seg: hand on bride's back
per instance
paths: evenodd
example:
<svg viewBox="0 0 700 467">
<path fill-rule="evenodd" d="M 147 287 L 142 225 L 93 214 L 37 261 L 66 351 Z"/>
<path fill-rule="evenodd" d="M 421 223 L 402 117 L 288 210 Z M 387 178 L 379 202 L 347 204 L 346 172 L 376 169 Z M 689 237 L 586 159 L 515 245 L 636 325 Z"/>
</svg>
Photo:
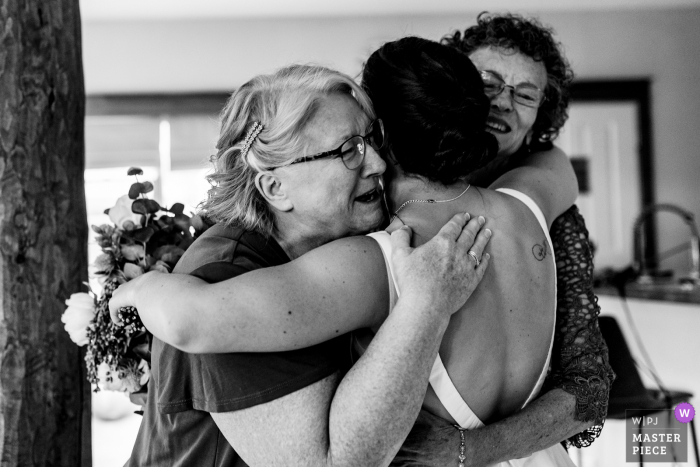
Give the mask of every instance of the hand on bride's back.
<svg viewBox="0 0 700 467">
<path fill-rule="evenodd" d="M 401 297 L 425 303 L 427 309 L 437 313 L 454 313 L 466 302 L 483 277 L 489 261 L 489 255 L 483 253 L 492 233 L 489 229 L 482 229 L 484 222 L 483 217 L 470 219 L 469 214 L 456 214 L 430 241 L 415 249 L 410 247 L 411 230 L 407 226 L 392 232 L 393 251 L 392 260 Z M 478 268 L 474 259 L 468 252 L 473 251 L 480 262 Z"/>
</svg>

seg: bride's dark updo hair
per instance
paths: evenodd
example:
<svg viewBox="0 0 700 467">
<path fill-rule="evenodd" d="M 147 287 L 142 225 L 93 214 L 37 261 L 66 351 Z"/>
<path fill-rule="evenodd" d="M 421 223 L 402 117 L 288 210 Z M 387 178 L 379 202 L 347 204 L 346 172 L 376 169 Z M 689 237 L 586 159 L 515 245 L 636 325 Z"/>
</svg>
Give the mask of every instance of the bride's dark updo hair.
<svg viewBox="0 0 700 467">
<path fill-rule="evenodd" d="M 418 175 L 443 184 L 451 184 L 491 161 L 498 151 L 496 138 L 486 131 L 486 120 L 489 113 L 489 100 L 484 93 L 482 78 L 468 57 L 455 49 L 432 41 L 416 37 L 407 37 L 383 45 L 369 57 L 363 69 L 362 84 L 373 102 L 377 116 L 383 120 L 390 154 L 406 174 Z"/>
</svg>

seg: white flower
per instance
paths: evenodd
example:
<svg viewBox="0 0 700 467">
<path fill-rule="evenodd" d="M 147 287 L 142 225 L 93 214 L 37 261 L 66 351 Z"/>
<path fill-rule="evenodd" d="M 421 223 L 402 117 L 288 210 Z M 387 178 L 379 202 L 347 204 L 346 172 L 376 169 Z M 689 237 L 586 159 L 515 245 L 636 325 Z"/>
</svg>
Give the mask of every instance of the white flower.
<svg viewBox="0 0 700 467">
<path fill-rule="evenodd" d="M 118 371 L 112 371 L 107 363 L 103 362 L 98 366 L 98 384 L 100 388 L 104 390 L 119 391 L 121 392 L 126 391 L 124 380 L 119 378 Z"/>
<path fill-rule="evenodd" d="M 124 264 L 123 272 L 124 270 L 124 275 L 127 280 L 131 280 L 143 274 L 144 272 L 143 268 L 139 265 L 128 262 Z"/>
<path fill-rule="evenodd" d="M 116 371 L 112 371 L 107 363 L 102 362 L 98 368 L 98 383 L 101 389 L 115 391 L 132 393 L 139 390 L 142 386 L 146 384 L 150 378 L 150 369 L 148 363 L 142 359 L 137 365 L 135 363 L 126 367 L 119 367 Z M 111 381 L 107 380 L 111 376 Z"/>
<path fill-rule="evenodd" d="M 129 222 L 134 224 L 136 227 L 140 227 L 142 215 L 138 214 L 132 212 L 132 205 L 134 200 L 130 199 L 128 195 L 125 195 L 120 197 L 114 207 L 110 208 L 109 213 L 110 220 L 120 229 L 125 229 L 128 225 Z"/>
<path fill-rule="evenodd" d="M 69 306 L 62 315 L 61 320 L 64 324 L 65 330 L 69 333 L 70 337 L 77 345 L 81 346 L 88 343 L 87 334 L 87 329 L 95 314 L 95 306 L 94 299 L 87 293 L 81 292 L 72 294 L 70 298 L 64 302 Z"/>
</svg>

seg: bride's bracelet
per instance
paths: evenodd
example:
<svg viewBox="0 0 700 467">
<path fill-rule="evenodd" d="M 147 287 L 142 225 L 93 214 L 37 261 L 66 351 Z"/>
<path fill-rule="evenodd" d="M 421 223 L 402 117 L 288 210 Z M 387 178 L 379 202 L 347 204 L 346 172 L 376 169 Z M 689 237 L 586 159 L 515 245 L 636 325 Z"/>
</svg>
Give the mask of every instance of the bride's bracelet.
<svg viewBox="0 0 700 467">
<path fill-rule="evenodd" d="M 464 433 L 465 429 L 457 425 L 452 425 L 460 432 L 460 439 L 459 458 L 458 456 L 459 462 L 458 467 L 465 467 L 464 463 L 466 459 L 465 450 L 466 450 Z"/>
</svg>

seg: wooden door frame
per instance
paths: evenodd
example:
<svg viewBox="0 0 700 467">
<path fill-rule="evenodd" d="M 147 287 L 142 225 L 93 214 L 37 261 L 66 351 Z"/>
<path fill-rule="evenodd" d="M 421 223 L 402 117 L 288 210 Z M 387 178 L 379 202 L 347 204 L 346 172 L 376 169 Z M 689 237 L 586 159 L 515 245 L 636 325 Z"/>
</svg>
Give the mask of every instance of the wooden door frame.
<svg viewBox="0 0 700 467">
<path fill-rule="evenodd" d="M 651 81 L 647 79 L 611 80 L 578 80 L 573 83 L 571 88 L 572 104 L 585 103 L 635 102 L 637 109 L 636 125 L 639 137 L 638 149 L 640 176 L 641 211 L 655 203 L 655 187 L 653 177 L 653 140 L 651 110 Z M 658 252 L 656 224 L 648 221 L 645 225 L 646 245 L 645 255 L 649 267 L 653 269 L 658 265 L 657 252 Z"/>
</svg>

